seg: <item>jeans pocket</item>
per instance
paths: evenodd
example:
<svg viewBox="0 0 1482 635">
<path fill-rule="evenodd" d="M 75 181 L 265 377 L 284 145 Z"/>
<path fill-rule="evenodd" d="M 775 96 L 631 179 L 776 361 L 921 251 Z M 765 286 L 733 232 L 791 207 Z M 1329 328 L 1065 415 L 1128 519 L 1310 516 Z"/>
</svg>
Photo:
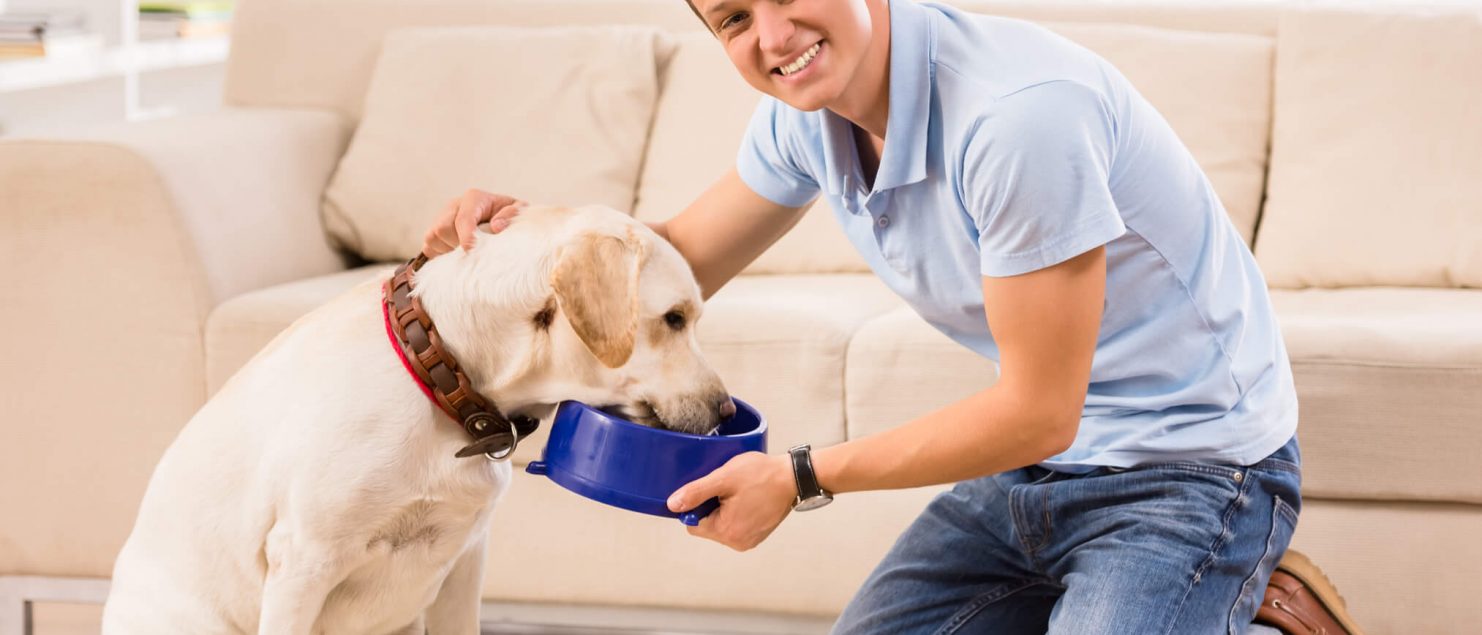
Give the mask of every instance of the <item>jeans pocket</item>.
<svg viewBox="0 0 1482 635">
<path fill-rule="evenodd" d="M 1274 497 L 1270 528 L 1263 554 L 1255 568 L 1243 583 L 1238 597 L 1231 609 L 1228 622 L 1228 633 L 1233 635 L 1243 633 L 1248 629 L 1264 597 L 1266 585 L 1289 544 L 1298 521 L 1298 511 L 1278 494 Z"/>
</svg>

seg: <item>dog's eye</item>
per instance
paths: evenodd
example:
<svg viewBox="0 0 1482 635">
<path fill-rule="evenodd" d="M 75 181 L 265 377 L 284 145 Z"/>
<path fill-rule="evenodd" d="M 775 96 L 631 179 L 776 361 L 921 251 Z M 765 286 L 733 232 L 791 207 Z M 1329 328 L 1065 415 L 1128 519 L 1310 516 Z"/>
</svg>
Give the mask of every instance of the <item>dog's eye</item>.
<svg viewBox="0 0 1482 635">
<path fill-rule="evenodd" d="M 680 311 L 671 311 L 662 316 L 668 326 L 675 330 L 680 330 L 684 328 L 685 324 L 685 316 Z"/>
<path fill-rule="evenodd" d="M 540 311 L 533 316 L 533 321 L 539 328 L 544 329 L 549 327 L 553 319 L 555 308 L 549 305 Z"/>
</svg>

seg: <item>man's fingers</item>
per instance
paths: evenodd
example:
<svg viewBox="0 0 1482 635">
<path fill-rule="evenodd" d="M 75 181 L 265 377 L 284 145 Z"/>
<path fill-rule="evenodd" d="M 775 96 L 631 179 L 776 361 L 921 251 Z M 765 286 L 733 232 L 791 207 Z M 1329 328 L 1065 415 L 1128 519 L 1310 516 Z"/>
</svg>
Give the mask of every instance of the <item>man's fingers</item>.
<svg viewBox="0 0 1482 635">
<path fill-rule="evenodd" d="M 686 528 L 689 534 L 693 536 L 712 540 L 716 540 L 715 525 L 715 512 L 712 513 L 700 519 L 699 525 L 693 526 L 687 526 Z"/>
<path fill-rule="evenodd" d="M 461 202 L 454 220 L 457 242 L 465 249 L 471 248 L 474 242 L 474 238 L 477 225 L 484 220 L 490 201 L 482 197 L 472 198 L 467 197 Z"/>
<path fill-rule="evenodd" d="M 502 207 L 489 221 L 488 226 L 491 233 L 498 233 L 508 227 L 514 217 L 519 215 L 525 205 L 522 203 L 513 204 Z"/>
<path fill-rule="evenodd" d="M 439 226 L 429 230 L 425 236 L 422 251 L 430 258 L 449 252 L 456 247 L 454 238 L 444 234 L 451 234 L 451 227 L 447 228 L 445 232 L 441 231 L 443 228 Z"/>
<path fill-rule="evenodd" d="M 508 220 L 518 215 L 529 203 L 522 201 L 514 201 L 507 204 L 500 206 L 497 213 L 493 215 L 493 219 L 503 219 Z"/>
<path fill-rule="evenodd" d="M 667 501 L 667 505 L 671 511 L 680 512 L 691 510 L 711 498 L 721 496 L 724 492 L 724 481 L 713 472 L 711 474 L 696 480 L 682 487 L 671 495 Z"/>
<path fill-rule="evenodd" d="M 424 236 L 422 252 L 430 258 L 438 256 L 449 251 L 455 246 L 456 238 L 452 223 L 457 211 L 458 198 L 454 198 L 445 205 L 437 220 Z M 450 243 L 451 239 L 455 243 Z"/>
</svg>

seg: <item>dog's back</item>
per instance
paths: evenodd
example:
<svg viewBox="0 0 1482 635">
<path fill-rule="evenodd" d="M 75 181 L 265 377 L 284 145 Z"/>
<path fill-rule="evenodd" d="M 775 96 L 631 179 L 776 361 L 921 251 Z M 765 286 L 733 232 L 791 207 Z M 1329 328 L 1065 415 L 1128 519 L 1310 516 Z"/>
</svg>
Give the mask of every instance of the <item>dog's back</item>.
<svg viewBox="0 0 1482 635">
<path fill-rule="evenodd" d="M 269 570 L 269 542 L 327 529 L 307 526 L 333 517 L 338 522 L 364 522 L 367 530 L 388 522 L 385 514 L 426 515 L 428 510 L 408 509 L 409 489 L 426 483 L 396 483 L 400 475 L 422 471 L 426 465 L 467 465 L 427 459 L 437 434 L 460 435 L 455 426 L 433 426 L 431 408 L 391 352 L 379 310 L 379 281 L 368 281 L 297 321 L 254 357 L 191 419 L 160 460 L 142 502 L 136 524 L 115 565 L 111 592 L 104 614 L 104 633 L 257 633 L 263 586 Z M 324 620 L 359 621 L 395 607 L 379 606 L 345 611 L 326 601 Z M 498 483 L 478 478 L 462 485 L 471 504 L 485 504 Z M 396 613 L 419 613 L 422 604 Z M 455 553 L 462 543 L 442 546 Z"/>
</svg>

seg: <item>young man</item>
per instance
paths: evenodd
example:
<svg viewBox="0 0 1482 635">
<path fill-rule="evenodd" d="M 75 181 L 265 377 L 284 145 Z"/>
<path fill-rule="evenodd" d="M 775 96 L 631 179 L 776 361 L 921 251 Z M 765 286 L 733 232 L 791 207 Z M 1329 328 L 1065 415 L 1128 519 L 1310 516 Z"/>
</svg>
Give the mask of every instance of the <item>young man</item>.
<svg viewBox="0 0 1482 635">
<path fill-rule="evenodd" d="M 826 196 L 844 230 L 878 275 L 926 320 L 959 343 L 1000 363 L 1000 380 L 979 393 L 888 431 L 829 447 L 772 456 L 746 454 L 675 493 L 669 507 L 682 511 L 718 495 L 722 506 L 691 532 L 742 550 L 761 543 L 803 498 L 811 509 L 841 492 L 959 483 L 933 501 L 880 564 L 839 619 L 835 632 L 1172 633 L 1243 632 L 1251 622 L 1273 569 L 1288 545 L 1301 504 L 1296 400 L 1289 363 L 1260 271 L 1197 164 L 1166 123 L 1113 66 L 1079 46 L 1028 23 L 899 0 L 690 0 L 742 76 L 764 95 L 743 141 L 736 166 L 679 215 L 656 228 L 686 256 L 708 296 L 788 230 L 815 197 Z M 426 239 L 429 255 L 470 243 L 475 224 L 488 218 L 496 232 L 519 207 L 514 199 L 472 191 L 453 202 Z"/>
</svg>

